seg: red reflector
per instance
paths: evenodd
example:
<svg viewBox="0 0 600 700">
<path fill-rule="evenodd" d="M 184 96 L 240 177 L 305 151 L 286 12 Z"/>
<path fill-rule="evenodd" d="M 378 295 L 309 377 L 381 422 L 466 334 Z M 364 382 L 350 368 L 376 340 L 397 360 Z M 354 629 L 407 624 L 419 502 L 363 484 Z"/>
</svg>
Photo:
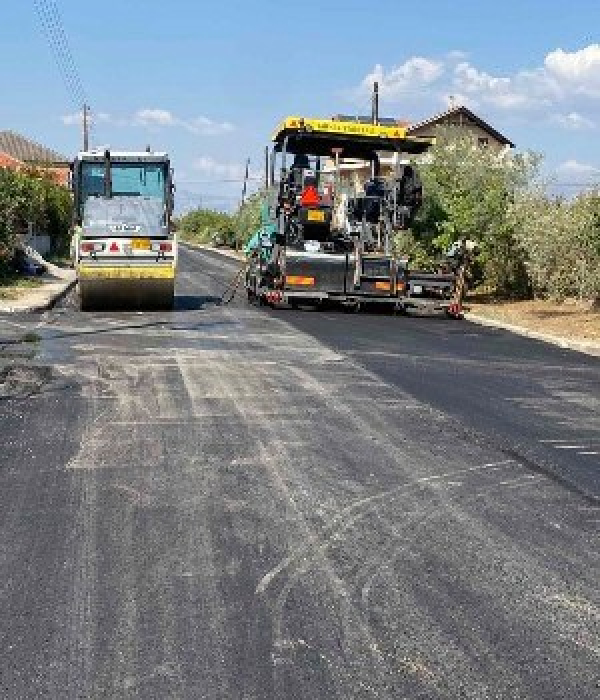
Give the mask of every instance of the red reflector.
<svg viewBox="0 0 600 700">
<path fill-rule="evenodd" d="M 94 243 L 85 242 L 80 244 L 80 248 L 81 252 L 87 253 L 95 251 L 94 250 Z"/>
<path fill-rule="evenodd" d="M 172 251 L 172 243 L 168 242 L 164 243 L 160 243 L 160 251 L 164 252 L 168 252 Z"/>
<path fill-rule="evenodd" d="M 320 198 L 317 189 L 312 185 L 308 185 L 304 190 L 302 194 L 301 201 L 301 205 L 304 207 L 318 206 L 320 202 Z"/>
<path fill-rule="evenodd" d="M 119 252 L 119 246 L 116 242 L 112 242 L 109 249 L 110 252 Z"/>
</svg>

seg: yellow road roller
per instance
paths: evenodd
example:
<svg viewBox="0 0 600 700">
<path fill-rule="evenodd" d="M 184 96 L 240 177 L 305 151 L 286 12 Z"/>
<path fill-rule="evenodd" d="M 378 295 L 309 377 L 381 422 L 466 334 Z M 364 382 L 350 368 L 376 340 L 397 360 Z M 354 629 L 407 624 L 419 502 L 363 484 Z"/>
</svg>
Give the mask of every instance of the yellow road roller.
<svg viewBox="0 0 600 700">
<path fill-rule="evenodd" d="M 171 224 L 174 190 L 173 175 L 168 154 L 149 151 L 133 152 L 101 150 L 80 152 L 72 164 L 72 186 L 74 198 L 74 229 L 71 248 L 78 281 L 81 310 L 114 308 L 139 309 L 170 309 L 174 305 L 177 243 Z"/>
</svg>

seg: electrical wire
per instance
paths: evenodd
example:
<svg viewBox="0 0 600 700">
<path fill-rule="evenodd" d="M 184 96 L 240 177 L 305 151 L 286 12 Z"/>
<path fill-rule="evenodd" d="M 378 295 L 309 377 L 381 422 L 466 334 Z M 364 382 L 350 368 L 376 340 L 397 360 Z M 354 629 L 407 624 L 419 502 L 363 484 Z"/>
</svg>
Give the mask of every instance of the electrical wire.
<svg viewBox="0 0 600 700">
<path fill-rule="evenodd" d="M 80 104 L 77 94 L 77 89 L 66 63 L 65 58 L 60 45 L 46 5 L 40 0 L 34 0 L 35 7 L 41 26 L 43 35 L 47 42 L 69 97 L 75 105 L 79 106 Z"/>
<path fill-rule="evenodd" d="M 33 0 L 34 7 L 39 18 L 42 30 L 50 49 L 67 92 L 74 105 L 79 109 L 86 101 L 86 93 L 70 47 L 69 41 L 55 0 Z"/>
</svg>

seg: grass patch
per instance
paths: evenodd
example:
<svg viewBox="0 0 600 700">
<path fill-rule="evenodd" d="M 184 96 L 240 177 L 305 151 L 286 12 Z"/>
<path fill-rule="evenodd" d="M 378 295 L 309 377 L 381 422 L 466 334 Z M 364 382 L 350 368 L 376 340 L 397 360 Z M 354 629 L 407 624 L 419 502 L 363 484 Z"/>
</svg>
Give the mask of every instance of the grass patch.
<svg viewBox="0 0 600 700">
<path fill-rule="evenodd" d="M 26 290 L 40 287 L 44 283 L 39 278 L 31 277 L 25 277 L 16 273 L 9 273 L 0 275 L 0 299 L 15 299 Z"/>
<path fill-rule="evenodd" d="M 69 254 L 56 253 L 43 258 L 48 262 L 58 267 L 64 268 L 68 268 L 72 267 L 72 260 Z"/>
</svg>

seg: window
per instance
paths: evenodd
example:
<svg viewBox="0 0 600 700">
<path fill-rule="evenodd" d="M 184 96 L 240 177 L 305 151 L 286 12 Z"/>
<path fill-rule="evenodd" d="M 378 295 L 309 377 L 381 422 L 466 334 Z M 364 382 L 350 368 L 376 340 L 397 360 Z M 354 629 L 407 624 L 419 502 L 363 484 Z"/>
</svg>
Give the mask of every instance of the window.
<svg viewBox="0 0 600 700">
<path fill-rule="evenodd" d="M 479 137 L 478 140 L 478 146 L 481 148 L 485 148 L 489 145 L 489 141 L 487 137 Z"/>
</svg>

